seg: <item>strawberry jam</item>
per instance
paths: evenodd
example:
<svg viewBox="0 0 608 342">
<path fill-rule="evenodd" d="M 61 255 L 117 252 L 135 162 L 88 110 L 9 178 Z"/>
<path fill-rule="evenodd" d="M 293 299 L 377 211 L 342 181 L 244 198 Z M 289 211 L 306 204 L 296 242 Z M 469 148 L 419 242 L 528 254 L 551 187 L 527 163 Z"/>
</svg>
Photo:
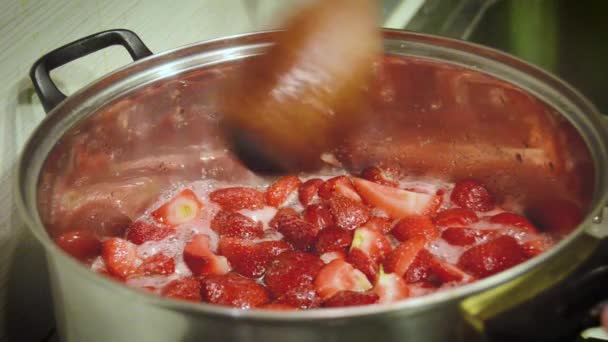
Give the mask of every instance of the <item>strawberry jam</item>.
<svg viewBox="0 0 608 342">
<path fill-rule="evenodd" d="M 490 191 L 479 181 L 465 180 L 453 184 L 434 180 L 397 179 L 390 172 L 374 167 L 365 170 L 358 176 L 345 174 L 329 176 L 286 176 L 264 185 L 229 184 L 206 180 L 184 185 L 166 194 L 141 217 L 124 229 L 124 236 L 100 239 L 80 228 L 55 239 L 60 247 L 89 265 L 93 271 L 107 275 L 130 286 L 171 298 L 247 309 L 294 310 L 387 303 L 428 294 L 488 277 L 518 264 L 550 248 L 554 242 L 547 234 L 542 233 L 523 215 L 501 209 Z"/>
</svg>

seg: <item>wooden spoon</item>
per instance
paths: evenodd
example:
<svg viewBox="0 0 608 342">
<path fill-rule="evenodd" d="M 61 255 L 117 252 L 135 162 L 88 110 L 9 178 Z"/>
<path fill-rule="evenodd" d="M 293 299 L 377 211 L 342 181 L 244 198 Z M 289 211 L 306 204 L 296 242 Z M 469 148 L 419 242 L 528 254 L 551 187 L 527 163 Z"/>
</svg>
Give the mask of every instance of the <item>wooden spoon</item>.
<svg viewBox="0 0 608 342">
<path fill-rule="evenodd" d="M 246 164 L 257 171 L 299 171 L 316 169 L 321 163 L 320 155 L 334 146 L 362 120 L 366 89 L 373 73 L 373 63 L 380 51 L 381 40 L 376 21 L 377 13 L 375 0 L 317 0 L 297 13 L 287 21 L 285 31 L 279 33 L 276 43 L 263 55 L 248 59 L 223 92 L 221 104 L 224 128 L 229 141 L 234 145 L 235 150 Z"/>
</svg>

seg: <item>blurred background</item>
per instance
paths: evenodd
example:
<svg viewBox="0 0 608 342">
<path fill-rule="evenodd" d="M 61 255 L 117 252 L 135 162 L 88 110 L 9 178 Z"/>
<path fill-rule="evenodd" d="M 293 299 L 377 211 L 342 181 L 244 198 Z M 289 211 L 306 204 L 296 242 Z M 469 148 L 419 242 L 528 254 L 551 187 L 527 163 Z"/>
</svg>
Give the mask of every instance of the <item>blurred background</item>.
<svg viewBox="0 0 608 342">
<path fill-rule="evenodd" d="M 0 340 L 23 341 L 52 341 L 56 339 L 44 261 L 42 251 L 22 225 L 13 208 L 12 173 L 20 148 L 44 114 L 28 78 L 29 68 L 36 59 L 45 53 L 66 43 L 99 31 L 115 28 L 125 28 L 135 31 L 154 53 L 217 37 L 278 27 L 283 14 L 308 0 L 192 0 L 170 1 L 119 0 L 94 1 L 72 0 L 0 0 L 0 158 Z M 608 113 L 608 102 L 604 82 L 608 80 L 608 0 L 385 0 L 378 3 L 382 8 L 382 25 L 387 28 L 411 30 L 462 39 L 497 48 L 520 57 L 563 78 L 592 100 L 603 113 Z M 63 91 L 69 94 L 130 61 L 128 54 L 120 48 L 113 47 L 86 57 L 55 70 L 52 75 Z"/>
</svg>

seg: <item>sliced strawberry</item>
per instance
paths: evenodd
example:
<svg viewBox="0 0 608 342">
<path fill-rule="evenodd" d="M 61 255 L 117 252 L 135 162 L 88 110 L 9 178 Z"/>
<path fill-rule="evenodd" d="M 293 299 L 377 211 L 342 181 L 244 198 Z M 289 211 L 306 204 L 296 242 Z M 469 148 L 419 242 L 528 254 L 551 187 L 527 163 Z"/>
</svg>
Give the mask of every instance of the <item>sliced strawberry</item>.
<svg viewBox="0 0 608 342">
<path fill-rule="evenodd" d="M 405 273 L 403 277 L 407 283 L 415 283 L 423 281 L 429 281 L 432 283 L 437 283 L 432 279 L 433 273 L 432 267 L 434 262 L 433 255 L 425 249 L 421 249 L 410 266 Z"/>
<path fill-rule="evenodd" d="M 215 215 L 210 224 L 211 228 L 215 231 L 219 233 L 220 236 L 241 238 L 244 239 L 251 239 L 263 237 L 263 226 L 261 222 L 257 222 L 246 216 L 237 212 L 221 210 Z"/>
<path fill-rule="evenodd" d="M 335 294 L 341 291 L 354 291 L 361 292 L 369 290 L 372 286 L 366 276 L 361 272 L 345 261 L 340 259 L 336 259 L 322 268 L 319 272 L 314 281 L 316 291 L 323 300 L 326 300 Z"/>
<path fill-rule="evenodd" d="M 474 278 L 456 266 L 450 264 L 446 262 L 442 261 L 435 257 L 432 267 L 434 273 L 443 283 L 456 282 L 471 282 Z"/>
<path fill-rule="evenodd" d="M 170 228 L 157 227 L 147 223 L 140 221 L 136 221 L 127 228 L 126 237 L 127 240 L 137 245 L 140 245 L 148 241 L 159 241 L 164 239 L 174 233 L 176 229 Z"/>
<path fill-rule="evenodd" d="M 318 257 L 307 253 L 296 251 L 285 251 L 275 258 L 268 266 L 264 280 L 273 298 L 277 298 L 293 289 L 311 284 L 324 264 Z"/>
<path fill-rule="evenodd" d="M 381 263 L 392 250 L 392 245 L 389 239 L 384 234 L 366 227 L 360 227 L 355 230 L 353 240 L 350 249 L 350 254 L 357 249 L 366 255 L 375 263 Z"/>
<path fill-rule="evenodd" d="M 346 252 L 342 251 L 331 251 L 333 252 L 328 252 L 324 253 L 319 256 L 322 261 L 326 264 L 327 264 L 336 259 L 346 259 Z"/>
<path fill-rule="evenodd" d="M 108 273 L 116 278 L 124 280 L 136 271 L 138 266 L 138 259 L 136 246 L 128 241 L 120 238 L 112 238 L 103 242 L 102 251 L 102 257 L 105 263 Z"/>
<path fill-rule="evenodd" d="M 299 308 L 290 305 L 277 303 L 272 303 L 264 305 L 263 305 L 257 308 L 259 309 L 275 311 L 291 311 L 296 310 Z"/>
<path fill-rule="evenodd" d="M 168 275 L 174 273 L 175 269 L 175 263 L 174 259 L 162 253 L 158 253 L 143 260 L 142 264 L 137 269 L 136 273 L 147 276 L 154 275 Z"/>
<path fill-rule="evenodd" d="M 235 271 L 245 276 L 252 278 L 260 278 L 266 271 L 266 269 L 271 260 L 283 251 L 291 249 L 290 245 L 282 241 L 269 241 L 256 243 L 246 240 L 234 238 L 221 238 L 219 245 L 219 253 L 226 257 Z"/>
<path fill-rule="evenodd" d="M 511 212 L 505 212 L 498 214 L 491 217 L 490 220 L 491 223 L 500 224 L 509 226 L 513 226 L 521 229 L 526 232 L 531 233 L 537 233 L 536 228 L 532 224 L 532 223 L 522 216 L 516 214 Z"/>
<path fill-rule="evenodd" d="M 360 202 L 361 198 L 353 186 L 352 182 L 350 178 L 346 176 L 338 176 L 328 180 L 319 187 L 318 192 L 319 197 L 325 200 L 329 200 L 331 198 L 335 196 L 340 196 L 348 198 L 356 202 Z"/>
<path fill-rule="evenodd" d="M 427 215 L 435 212 L 441 204 L 441 197 L 437 195 L 424 194 L 381 185 L 355 177 L 353 181 L 356 188 L 361 196 L 367 203 L 384 211 L 393 218 L 401 218 L 411 215 Z"/>
<path fill-rule="evenodd" d="M 482 278 L 495 274 L 518 264 L 527 259 L 524 249 L 519 245 L 515 239 L 509 236 L 501 236 L 487 242 L 470 248 L 462 254 L 458 262 L 458 267 L 467 272 L 477 277 Z"/>
<path fill-rule="evenodd" d="M 409 297 L 409 289 L 403 278 L 393 273 L 385 273 L 381 267 L 380 269 L 374 285 L 373 291 L 379 298 L 379 303 L 389 303 L 401 300 Z"/>
<path fill-rule="evenodd" d="M 276 213 L 275 215 L 269 223 L 269 226 L 274 229 L 277 230 L 282 222 L 286 222 L 294 219 L 298 219 L 302 216 L 292 208 L 290 207 L 283 207 L 285 208 L 280 208 Z"/>
<path fill-rule="evenodd" d="M 319 231 L 318 227 L 299 217 L 291 216 L 286 216 L 278 221 L 277 228 L 280 233 L 284 235 L 285 240 L 291 243 L 297 249 L 304 251 L 308 251 L 312 246 Z"/>
<path fill-rule="evenodd" d="M 369 256 L 359 249 L 354 249 L 348 253 L 345 259 L 347 262 L 360 271 L 371 281 L 375 279 L 379 269 L 379 265 Z"/>
<path fill-rule="evenodd" d="M 321 230 L 325 229 L 334 225 L 334 220 L 332 215 L 328 207 L 322 204 L 314 204 L 306 207 L 303 216 L 306 221 L 316 226 Z"/>
<path fill-rule="evenodd" d="M 202 203 L 198 199 L 194 192 L 190 189 L 186 189 L 154 211 L 151 214 L 154 219 L 158 222 L 173 226 L 188 222 L 196 218 L 202 207 Z"/>
<path fill-rule="evenodd" d="M 219 204 L 224 210 L 237 211 L 244 209 L 262 209 L 265 205 L 265 193 L 251 188 L 243 187 L 232 187 L 228 188 L 225 188 L 214 191 L 209 195 L 210 200 Z"/>
<path fill-rule="evenodd" d="M 93 232 L 86 230 L 78 230 L 76 231 L 69 231 L 55 238 L 56 244 L 68 254 L 82 261 L 98 256 L 101 251 L 101 243 Z"/>
<path fill-rule="evenodd" d="M 162 296 L 171 298 L 197 302 L 201 302 L 201 289 L 200 280 L 191 276 L 186 278 L 178 279 L 173 281 L 164 287 L 161 293 Z"/>
<path fill-rule="evenodd" d="M 361 178 L 365 179 L 367 180 L 381 185 L 393 187 L 397 187 L 399 183 L 395 180 L 393 175 L 389 172 L 384 170 L 377 167 L 368 167 L 361 172 Z"/>
<path fill-rule="evenodd" d="M 451 201 L 463 208 L 484 212 L 494 209 L 495 203 L 494 197 L 484 185 L 474 180 L 464 180 L 457 183 L 456 184 L 450 196 Z"/>
<path fill-rule="evenodd" d="M 353 232 L 338 228 L 333 227 L 322 230 L 317 236 L 314 248 L 315 252 L 319 255 L 329 252 L 337 251 L 346 252 L 348 248 L 351 244 L 353 239 Z"/>
<path fill-rule="evenodd" d="M 321 298 L 318 296 L 314 287 L 312 284 L 304 284 L 304 285 L 297 287 L 291 289 L 283 294 L 275 300 L 275 303 L 280 304 L 287 305 L 301 309 L 307 309 L 316 308 L 321 305 Z"/>
<path fill-rule="evenodd" d="M 492 230 L 488 229 L 486 230 L 469 228 L 459 227 L 451 227 L 446 229 L 442 232 L 441 237 L 451 245 L 460 246 L 468 246 L 472 245 L 479 239 L 488 236 L 497 235 L 501 232 L 498 230 Z"/>
<path fill-rule="evenodd" d="M 583 212 L 579 206 L 572 202 L 565 200 L 553 199 L 533 203 L 526 211 L 526 216 L 542 231 L 550 234 L 555 237 L 561 237 L 566 235 L 576 228 L 581 222 L 583 218 Z"/>
<path fill-rule="evenodd" d="M 300 202 L 303 206 L 307 206 L 313 201 L 315 196 L 316 196 L 320 186 L 325 182 L 320 179 L 316 178 L 314 179 L 310 179 L 304 182 L 299 186 L 298 191 L 298 197 Z"/>
<path fill-rule="evenodd" d="M 245 309 L 255 308 L 269 303 L 269 297 L 267 291 L 264 287 L 253 280 L 235 273 L 230 273 L 221 275 L 211 275 L 204 278 L 201 282 L 201 297 L 204 302 L 220 305 L 235 307 Z"/>
<path fill-rule="evenodd" d="M 278 207 L 282 205 L 289 197 L 294 191 L 296 191 L 302 182 L 297 176 L 285 176 L 280 178 L 267 189 L 266 194 L 266 203 L 271 206 Z"/>
<path fill-rule="evenodd" d="M 370 217 L 369 209 L 360 202 L 355 201 L 346 197 L 340 196 L 334 196 L 329 201 L 329 207 L 334 219 L 335 225 L 340 228 L 348 230 L 352 230 L 367 222 Z"/>
<path fill-rule="evenodd" d="M 226 258 L 227 257 L 215 255 L 210 249 L 209 243 L 210 241 L 208 236 L 203 234 L 197 234 L 184 246 L 183 257 L 184 261 L 194 275 L 211 275 L 224 274 L 230 271 L 230 266 Z"/>
<path fill-rule="evenodd" d="M 324 304 L 325 307 L 345 307 L 367 305 L 377 303 L 379 299 L 378 295 L 372 292 L 343 291 L 337 293 L 333 296 L 325 301 Z"/>
<path fill-rule="evenodd" d="M 435 225 L 442 227 L 446 227 L 450 226 L 453 227 L 468 226 L 479 221 L 479 220 L 476 214 L 473 210 L 461 208 L 451 208 L 438 213 L 435 217 L 434 220 Z"/>
<path fill-rule="evenodd" d="M 403 241 L 410 239 L 416 236 L 424 237 L 428 241 L 432 241 L 439 237 L 440 233 L 428 216 L 422 215 L 413 215 L 402 218 L 395 226 L 392 231 L 392 233 L 398 240 Z"/>
<path fill-rule="evenodd" d="M 382 233 L 385 234 L 389 233 L 393 228 L 393 221 L 390 219 L 382 217 L 377 217 L 375 216 L 368 220 L 363 226 Z"/>
<path fill-rule="evenodd" d="M 415 237 L 404 242 L 403 242 L 388 255 L 384 263 L 385 270 L 390 273 L 395 273 L 399 276 L 403 276 L 410 267 L 414 261 L 419 252 L 425 247 L 426 239 L 419 237 Z"/>
</svg>

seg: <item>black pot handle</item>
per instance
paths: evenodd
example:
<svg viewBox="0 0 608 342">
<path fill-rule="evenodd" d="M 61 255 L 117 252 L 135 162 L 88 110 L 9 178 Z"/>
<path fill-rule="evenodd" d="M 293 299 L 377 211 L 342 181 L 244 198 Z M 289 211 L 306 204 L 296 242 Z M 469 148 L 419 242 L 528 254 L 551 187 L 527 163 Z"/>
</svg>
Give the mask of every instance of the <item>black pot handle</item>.
<svg viewBox="0 0 608 342">
<path fill-rule="evenodd" d="M 58 67 L 85 56 L 113 45 L 120 45 L 126 48 L 133 60 L 139 60 L 153 54 L 135 33 L 131 31 L 123 29 L 115 29 L 97 33 L 67 44 L 48 53 L 43 56 L 35 62 L 30 71 L 30 76 L 37 94 L 45 111 L 49 112 L 67 97 L 59 90 L 50 77 L 50 71 Z"/>
</svg>

